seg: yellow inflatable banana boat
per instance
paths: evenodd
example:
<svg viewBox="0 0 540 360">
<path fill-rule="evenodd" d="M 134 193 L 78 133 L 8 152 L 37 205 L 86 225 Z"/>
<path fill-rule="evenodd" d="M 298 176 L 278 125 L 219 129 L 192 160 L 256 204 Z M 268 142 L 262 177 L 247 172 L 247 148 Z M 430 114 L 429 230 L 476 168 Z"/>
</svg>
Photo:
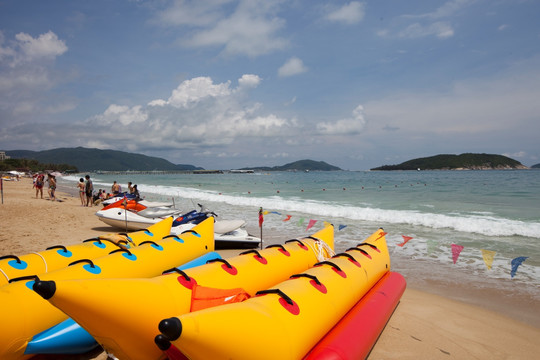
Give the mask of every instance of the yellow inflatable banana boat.
<svg viewBox="0 0 540 360">
<path fill-rule="evenodd" d="M 282 245 L 272 245 L 260 251 L 251 250 L 226 260 L 217 260 L 179 274 L 161 276 L 151 279 L 117 279 L 61 281 L 36 283 L 35 290 L 85 328 L 106 351 L 121 359 L 159 359 L 164 357 L 163 353 L 155 346 L 154 341 L 159 321 L 165 317 L 188 312 L 195 309 L 227 302 L 231 300 L 254 295 L 257 291 L 265 289 L 286 279 L 292 274 L 304 271 L 318 262 L 328 258 L 333 254 L 334 226 L 328 226 L 310 237 L 286 242 Z M 210 299 L 204 294 L 209 291 L 214 299 Z M 137 306 L 125 306 L 135 300 Z M 115 303 L 107 303 L 109 299 L 115 299 Z"/>
<path fill-rule="evenodd" d="M 132 249 L 119 249 L 106 256 L 92 260 L 86 259 L 78 261 L 70 266 L 40 275 L 41 280 L 91 279 L 104 278 L 152 277 L 158 275 L 165 270 L 186 262 L 214 250 L 214 238 L 213 219 L 209 218 L 188 232 L 177 236 L 169 236 L 160 241 L 143 244 Z M 65 320 L 67 316 L 33 291 L 34 280 L 21 280 L 0 287 L 0 318 L 2 322 L 0 329 L 0 359 L 18 359 L 23 358 L 27 343 L 35 335 Z M 132 308 L 138 313 L 144 313 L 138 305 L 138 298 L 130 298 L 121 304 L 122 309 Z M 99 305 L 105 307 L 115 304 L 116 298 L 105 294 L 104 301 Z M 104 326 L 108 326 L 109 319 L 98 319 Z M 80 296 L 91 296 L 84 289 Z"/>
<path fill-rule="evenodd" d="M 136 246 L 145 241 L 157 241 L 170 234 L 173 218 L 171 217 L 151 226 L 147 229 L 127 234 L 123 233 L 103 235 L 98 237 L 86 240 L 81 244 L 65 246 L 61 245 L 49 247 L 44 251 L 27 254 L 22 256 L 8 255 L 0 257 L 0 286 L 6 284 L 11 280 L 20 277 L 32 275 L 36 275 L 56 270 L 66 266 L 75 261 L 82 259 L 91 259 L 103 256 L 114 250 L 124 247 Z"/>
<path fill-rule="evenodd" d="M 375 235 L 376 240 L 364 243 L 317 265 L 301 274 L 295 275 L 271 289 L 258 292 L 256 296 L 245 301 L 206 309 L 163 320 L 158 327 L 163 334 L 156 337 L 156 343 L 167 351 L 172 345 L 189 359 L 268 359 L 293 360 L 302 359 L 305 355 L 377 282 L 383 275 L 389 271 L 390 261 L 384 234 L 381 229 Z"/>
</svg>

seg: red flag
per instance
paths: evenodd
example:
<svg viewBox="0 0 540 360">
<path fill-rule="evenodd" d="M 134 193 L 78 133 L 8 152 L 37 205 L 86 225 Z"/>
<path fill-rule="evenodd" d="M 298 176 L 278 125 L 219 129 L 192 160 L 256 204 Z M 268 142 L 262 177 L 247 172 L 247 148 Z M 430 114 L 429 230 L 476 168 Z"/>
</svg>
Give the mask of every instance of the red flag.
<svg viewBox="0 0 540 360">
<path fill-rule="evenodd" d="M 291 219 L 291 215 L 286 215 L 286 217 L 283 221 L 285 222 L 290 220 Z"/>
<path fill-rule="evenodd" d="M 453 259 L 453 263 L 456 264 L 458 258 L 461 252 L 464 248 L 464 246 L 459 245 L 455 244 L 451 244 L 452 255 Z"/>
<path fill-rule="evenodd" d="M 307 227 L 306 230 L 307 231 L 312 227 L 314 226 L 317 221 L 318 220 L 313 220 L 312 218 L 309 222 Z"/>
<path fill-rule="evenodd" d="M 402 243 L 396 245 L 402 247 L 410 240 L 414 238 L 413 237 L 402 235 L 404 242 Z"/>
<path fill-rule="evenodd" d="M 264 223 L 263 211 L 262 206 L 259 211 L 259 227 L 262 227 L 263 221 Z"/>
</svg>

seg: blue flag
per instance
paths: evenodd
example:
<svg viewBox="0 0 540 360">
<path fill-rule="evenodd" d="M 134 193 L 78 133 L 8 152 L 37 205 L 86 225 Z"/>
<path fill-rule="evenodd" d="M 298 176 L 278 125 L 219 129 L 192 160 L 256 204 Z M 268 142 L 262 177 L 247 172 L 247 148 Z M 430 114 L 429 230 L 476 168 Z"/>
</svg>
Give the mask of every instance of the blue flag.
<svg viewBox="0 0 540 360">
<path fill-rule="evenodd" d="M 342 230 L 344 228 L 348 226 L 346 225 L 340 224 L 338 228 L 338 231 Z"/>
<path fill-rule="evenodd" d="M 517 257 L 513 259 L 512 259 L 511 263 L 512 267 L 511 272 L 511 277 L 512 279 L 515 275 L 519 266 L 529 257 L 525 257 L 521 256 L 522 257 Z"/>
</svg>

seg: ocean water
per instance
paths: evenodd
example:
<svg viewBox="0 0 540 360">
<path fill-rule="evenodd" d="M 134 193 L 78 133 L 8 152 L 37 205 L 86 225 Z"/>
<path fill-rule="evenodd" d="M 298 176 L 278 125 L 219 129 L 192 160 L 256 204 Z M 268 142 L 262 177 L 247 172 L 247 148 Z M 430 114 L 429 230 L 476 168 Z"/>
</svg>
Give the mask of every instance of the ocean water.
<svg viewBox="0 0 540 360">
<path fill-rule="evenodd" d="M 125 187 L 129 180 L 137 185 L 142 196 L 154 200 L 174 200 L 178 207 L 187 211 L 201 203 L 225 219 L 242 218 L 248 222 L 248 231 L 259 236 L 258 219 L 259 206 L 267 212 L 263 227 L 263 241 L 266 233 L 285 240 L 310 234 L 320 229 L 328 222 L 335 225 L 336 251 L 342 251 L 360 242 L 380 227 L 386 231 L 393 269 L 402 272 L 410 283 L 420 285 L 435 282 L 443 283 L 445 288 L 471 283 L 477 288 L 506 290 L 540 304 L 540 170 L 489 171 L 306 172 L 278 172 L 247 174 L 219 174 L 117 175 L 91 174 L 95 189 L 102 188 L 109 190 L 114 179 Z M 522 256 L 527 257 L 511 278 L 512 259 Z M 483 250 L 495 252 L 490 270 L 482 257 Z M 454 264 L 452 253 L 452 244 L 464 247 Z M 80 176 L 63 177 L 61 182 L 76 182 Z M 397 245 L 404 241 L 403 236 L 412 237 L 403 247 Z M 312 228 L 307 230 L 310 220 L 316 221 Z"/>
</svg>

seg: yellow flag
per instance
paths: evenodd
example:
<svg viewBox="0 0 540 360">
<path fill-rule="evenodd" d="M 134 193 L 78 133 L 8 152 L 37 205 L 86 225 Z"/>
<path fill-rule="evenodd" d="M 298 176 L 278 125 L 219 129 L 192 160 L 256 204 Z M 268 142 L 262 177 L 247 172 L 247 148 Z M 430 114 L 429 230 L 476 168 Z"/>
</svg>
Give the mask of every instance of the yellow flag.
<svg viewBox="0 0 540 360">
<path fill-rule="evenodd" d="M 486 249 L 481 249 L 483 259 L 488 269 L 491 270 L 494 257 L 496 253 L 495 251 L 485 250 Z"/>
</svg>

